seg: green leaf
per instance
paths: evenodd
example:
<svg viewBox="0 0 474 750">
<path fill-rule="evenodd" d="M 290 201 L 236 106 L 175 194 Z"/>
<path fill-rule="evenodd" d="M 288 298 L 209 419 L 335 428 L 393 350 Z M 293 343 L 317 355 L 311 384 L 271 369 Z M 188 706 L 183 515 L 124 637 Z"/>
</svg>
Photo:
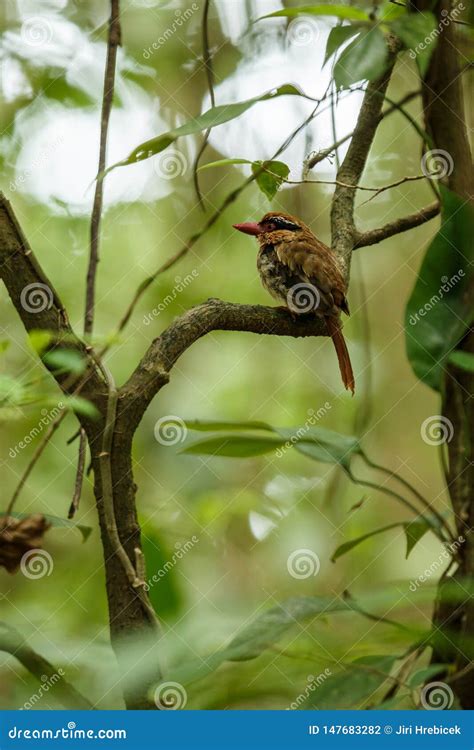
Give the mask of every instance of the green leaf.
<svg viewBox="0 0 474 750">
<path fill-rule="evenodd" d="M 326 463 L 338 463 L 348 470 L 353 455 L 362 453 L 358 439 L 354 436 L 346 435 L 325 428 L 304 426 L 299 428 L 275 430 L 281 435 L 291 441 L 300 436 L 295 443 L 295 449 L 314 460 Z"/>
<path fill-rule="evenodd" d="M 62 398 L 66 407 L 80 414 L 95 420 L 100 415 L 94 404 L 82 397 L 78 396 L 63 396 Z"/>
<path fill-rule="evenodd" d="M 405 532 L 407 545 L 406 552 L 406 560 L 415 546 L 425 534 L 433 528 L 434 523 L 439 526 L 439 522 L 435 519 L 430 522 L 427 518 L 420 517 L 419 519 L 403 524 L 403 527 Z"/>
<path fill-rule="evenodd" d="M 337 87 L 346 88 L 362 80 L 374 80 L 381 76 L 386 68 L 388 60 L 388 51 L 384 35 L 377 26 L 363 31 L 342 52 L 334 67 L 334 77 Z"/>
<path fill-rule="evenodd" d="M 83 373 L 87 365 L 85 358 L 78 352 L 72 349 L 59 348 L 46 352 L 42 358 L 47 367 L 56 372 L 68 372 L 79 375 Z"/>
<path fill-rule="evenodd" d="M 271 452 L 284 444 L 284 440 L 271 436 L 236 435 L 230 434 L 229 435 L 217 436 L 198 441 L 186 446 L 181 452 L 186 454 L 201 455 L 209 455 L 229 457 L 251 457 L 260 455 Z"/>
<path fill-rule="evenodd" d="M 25 396 L 25 389 L 22 383 L 8 375 L 0 374 L 0 404 L 7 405 L 16 405 L 21 404 Z"/>
<path fill-rule="evenodd" d="M 86 542 L 92 531 L 92 527 L 91 527 L 76 523 L 67 519 L 51 515 L 40 513 L 52 527 L 61 528 L 65 528 L 79 531 L 84 542 Z M 19 519 L 27 518 L 33 514 L 31 513 L 19 513 L 13 512 L 8 514 L 9 516 Z M 5 517 L 7 514 L 4 512 L 0 512 L 0 517 Z"/>
<path fill-rule="evenodd" d="M 425 41 L 433 32 L 437 27 L 437 22 L 435 16 L 430 12 L 409 12 L 394 21 L 391 25 L 391 29 L 400 39 L 406 48 L 411 51 L 412 55 L 416 57 L 417 64 L 422 77 L 425 75 L 432 55 L 436 46 L 437 38 L 435 37 L 427 42 Z"/>
<path fill-rule="evenodd" d="M 400 523 L 393 523 L 374 530 L 340 545 L 335 551 L 330 560 L 334 562 L 334 561 L 354 548 L 369 538 L 392 529 L 399 527 L 403 524 Z"/>
<path fill-rule="evenodd" d="M 114 164 L 104 171 L 104 175 L 117 167 L 132 164 L 150 157 L 159 153 L 182 136 L 191 135 L 215 127 L 238 117 L 258 102 L 270 100 L 283 95 L 305 96 L 301 90 L 292 84 L 284 84 L 263 94 L 244 101 L 216 106 L 176 128 L 151 139 L 139 145 L 131 152 L 127 158 Z"/>
<path fill-rule="evenodd" d="M 257 161 L 252 164 L 252 171 L 254 175 L 257 175 L 256 182 L 259 188 L 270 201 L 274 198 L 283 181 L 287 178 L 290 170 L 286 164 L 280 161 Z M 263 166 L 264 171 L 260 171 Z"/>
<path fill-rule="evenodd" d="M 332 16 L 346 20 L 369 20 L 368 14 L 363 10 L 348 6 L 342 5 L 334 5 L 329 4 L 325 5 L 309 5 L 291 8 L 287 8 L 282 10 L 276 11 L 258 18 L 257 21 L 268 18 L 283 17 L 295 17 L 301 15 Z"/>
<path fill-rule="evenodd" d="M 472 301 L 469 294 L 474 256 L 472 237 L 473 209 L 462 199 L 441 184 L 442 210 L 442 226 L 431 243 L 424 257 L 416 283 L 408 301 L 405 313 L 405 328 L 407 356 L 417 377 L 435 390 L 440 390 L 447 359 L 468 328 L 472 318 Z"/>
<path fill-rule="evenodd" d="M 428 666 L 417 670 L 407 679 L 407 683 L 412 689 L 417 687 L 428 681 L 433 677 L 449 669 L 451 665 L 445 664 L 432 664 Z"/>
<path fill-rule="evenodd" d="M 474 372 L 474 354 L 460 350 L 456 350 L 449 355 L 448 362 L 454 365 L 459 368 L 469 372 Z"/>
<path fill-rule="evenodd" d="M 323 67 L 329 59 L 350 37 L 359 32 L 360 29 L 356 26 L 352 25 L 348 25 L 344 26 L 336 26 L 332 28 L 328 36 Z"/>
<path fill-rule="evenodd" d="M 44 351 L 54 339 L 54 334 L 50 331 L 39 329 L 34 329 L 29 332 L 28 336 L 30 345 L 34 352 L 41 356 Z"/>
<path fill-rule="evenodd" d="M 375 691 L 386 681 L 395 662 L 399 657 L 395 656 L 373 655 L 357 659 L 340 672 L 330 677 L 320 684 L 309 697 L 307 703 L 304 708 L 323 710 L 338 709 L 356 709 L 365 707 Z"/>
<path fill-rule="evenodd" d="M 172 551 L 166 549 L 163 541 L 153 526 L 145 522 L 142 526 L 142 546 L 146 564 L 146 578 L 148 585 L 147 589 L 150 600 L 156 612 L 164 619 L 177 617 L 182 603 L 182 598 L 177 579 L 177 571 L 176 567 L 180 563 L 175 561 L 176 550 Z"/>
<path fill-rule="evenodd" d="M 186 420 L 187 428 L 202 431 L 258 430 L 272 433 L 267 436 L 245 434 L 238 436 L 234 435 L 216 436 L 187 445 L 182 452 L 186 453 L 234 456 L 250 456 L 263 454 L 284 446 L 288 448 L 292 447 L 315 460 L 327 463 L 338 463 L 348 469 L 353 455 L 362 452 L 357 438 L 341 434 L 327 429 L 305 425 L 286 428 L 276 428 L 264 422 L 254 421 L 233 422 L 219 421 L 198 421 Z"/>
<path fill-rule="evenodd" d="M 191 420 L 185 420 L 185 423 L 188 429 L 199 431 L 217 431 L 221 430 L 225 431 L 232 430 L 243 430 L 252 429 L 272 431 L 274 429 L 265 422 L 253 421 L 231 422 L 233 421 Z"/>
<path fill-rule="evenodd" d="M 320 615 L 351 610 L 352 606 L 348 602 L 332 597 L 293 597 L 266 611 L 239 632 L 228 646 L 203 659 L 198 659 L 170 672 L 170 678 L 184 684 L 201 679 L 212 672 L 225 661 L 244 661 L 256 658 L 273 645 L 289 630 L 298 623 Z"/>
<path fill-rule="evenodd" d="M 3 354 L 9 347 L 11 342 L 7 339 L 2 339 L 4 340 L 0 340 L 0 354 Z"/>
</svg>

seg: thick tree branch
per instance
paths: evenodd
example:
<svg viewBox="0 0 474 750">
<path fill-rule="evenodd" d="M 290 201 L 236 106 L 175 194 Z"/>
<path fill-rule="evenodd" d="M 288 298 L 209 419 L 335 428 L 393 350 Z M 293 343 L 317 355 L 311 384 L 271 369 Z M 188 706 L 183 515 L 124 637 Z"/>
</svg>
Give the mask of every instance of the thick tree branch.
<svg viewBox="0 0 474 750">
<path fill-rule="evenodd" d="M 56 371 L 52 373 L 62 390 L 69 395 L 76 394 L 79 381 L 83 381 L 80 394 L 91 401 L 97 406 L 105 395 L 105 386 L 97 366 L 86 345 L 75 334 L 69 322 L 67 314 L 52 284 L 40 266 L 26 240 L 9 203 L 4 196 L 0 193 L 0 277 L 3 281 L 27 332 L 39 329 L 50 332 L 54 338 L 50 348 L 62 347 L 76 350 L 87 363 L 86 375 L 72 377 L 67 373 Z M 78 416 L 87 431 L 90 426 L 90 418 Z"/>
<path fill-rule="evenodd" d="M 63 671 L 56 668 L 48 661 L 32 649 L 18 632 L 14 629 L 2 622 L 0 626 L 0 650 L 11 654 L 35 677 L 43 684 L 47 685 L 52 694 L 68 709 L 92 710 L 93 705 L 64 679 Z"/>
<path fill-rule="evenodd" d="M 381 117 L 384 98 L 395 62 L 397 48 L 394 42 L 390 54 L 390 61 L 386 71 L 379 79 L 368 83 L 352 138 L 345 157 L 337 174 L 336 179 L 338 183 L 335 190 L 331 210 L 331 223 L 332 247 L 345 264 L 347 280 L 350 272 L 350 261 L 356 235 L 356 231 L 354 216 L 354 207 L 356 188 L 347 186 L 354 186 L 359 184 Z"/>
<path fill-rule="evenodd" d="M 282 309 L 257 305 L 245 305 L 222 301 L 217 299 L 209 299 L 186 312 L 175 320 L 160 336 L 153 341 L 136 369 L 119 393 L 119 400 L 130 407 L 123 416 L 127 423 L 136 427 L 148 405 L 160 388 L 168 382 L 171 369 L 182 354 L 194 343 L 208 333 L 219 330 L 236 331 L 296 337 L 318 336 L 327 335 L 326 327 L 323 319 L 312 316 L 301 316 L 294 320 L 288 312 Z"/>
<path fill-rule="evenodd" d="M 425 223 L 440 214 L 440 204 L 436 201 L 418 211 L 390 222 L 381 227 L 363 232 L 356 232 L 354 239 L 354 249 L 362 247 L 376 244 L 390 237 L 412 229 Z"/>
</svg>

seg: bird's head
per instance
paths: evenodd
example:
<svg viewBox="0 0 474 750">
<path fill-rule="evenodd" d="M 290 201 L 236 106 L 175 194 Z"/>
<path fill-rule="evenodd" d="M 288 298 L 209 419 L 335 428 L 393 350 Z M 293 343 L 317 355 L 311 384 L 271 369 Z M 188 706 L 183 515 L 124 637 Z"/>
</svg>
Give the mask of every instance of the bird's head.
<svg viewBox="0 0 474 750">
<path fill-rule="evenodd" d="M 258 222 L 249 222 L 233 225 L 237 230 L 250 235 L 256 236 L 260 245 L 271 244 L 295 237 L 300 233 L 308 229 L 304 223 L 299 219 L 288 214 L 277 212 L 269 212 Z"/>
</svg>

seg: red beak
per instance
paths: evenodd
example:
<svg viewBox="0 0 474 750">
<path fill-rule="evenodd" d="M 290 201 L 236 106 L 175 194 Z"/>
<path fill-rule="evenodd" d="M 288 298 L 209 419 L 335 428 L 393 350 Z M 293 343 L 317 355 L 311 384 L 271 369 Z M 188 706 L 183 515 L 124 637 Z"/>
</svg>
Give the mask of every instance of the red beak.
<svg viewBox="0 0 474 750">
<path fill-rule="evenodd" d="M 248 223 L 234 224 L 233 227 L 237 230 L 247 234 L 255 236 L 259 235 L 262 231 L 262 229 L 258 223 L 254 222 L 246 222 Z"/>
</svg>

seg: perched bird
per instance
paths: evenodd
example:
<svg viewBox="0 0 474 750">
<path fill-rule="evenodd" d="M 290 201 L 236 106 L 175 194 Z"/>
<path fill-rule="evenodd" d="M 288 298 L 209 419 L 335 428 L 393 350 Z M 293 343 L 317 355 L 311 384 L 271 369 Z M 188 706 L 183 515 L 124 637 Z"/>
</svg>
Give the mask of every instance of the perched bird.
<svg viewBox="0 0 474 750">
<path fill-rule="evenodd" d="M 342 332 L 339 312 L 350 313 L 346 297 L 346 283 L 337 257 L 333 251 L 314 236 L 310 229 L 299 219 L 285 213 L 269 212 L 258 222 L 251 222 L 233 225 L 237 230 L 256 237 L 260 245 L 257 260 L 257 266 L 263 285 L 273 297 L 283 302 L 292 314 L 306 314 L 313 313 L 324 317 L 337 354 L 343 385 L 354 394 L 355 382 L 349 354 Z"/>
</svg>

